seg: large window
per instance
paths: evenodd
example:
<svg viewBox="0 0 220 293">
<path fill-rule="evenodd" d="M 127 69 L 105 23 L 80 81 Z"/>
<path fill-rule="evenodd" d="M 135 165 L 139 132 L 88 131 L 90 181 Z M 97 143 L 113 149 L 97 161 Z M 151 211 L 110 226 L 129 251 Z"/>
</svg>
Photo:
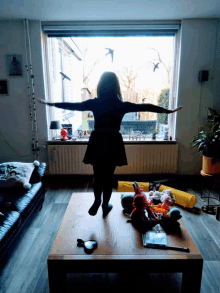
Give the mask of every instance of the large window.
<svg viewBox="0 0 220 293">
<path fill-rule="evenodd" d="M 170 33 L 170 30 L 165 31 L 161 29 L 161 34 L 158 34 L 158 29 L 155 35 L 152 33 L 148 34 L 143 32 L 137 35 L 129 33 L 125 33 L 121 36 L 114 32 L 110 35 L 99 35 L 94 36 L 89 32 L 85 37 L 82 34 L 69 36 L 64 34 L 48 34 L 47 38 L 47 60 L 49 69 L 47 73 L 49 82 L 48 99 L 53 102 L 62 101 L 73 102 L 77 102 L 96 97 L 96 89 L 99 78 L 104 71 L 114 71 L 119 78 L 122 92 L 123 100 L 138 103 L 149 103 L 161 106 L 167 108 L 172 108 L 176 106 L 177 102 L 177 95 L 176 91 L 178 67 L 178 28 Z M 138 113 L 129 113 L 124 116 L 121 126 L 121 130 L 124 140 L 130 139 L 133 134 L 141 134 L 143 139 L 150 139 L 154 130 L 158 132 L 157 136 L 160 140 L 164 138 L 164 130 L 169 130 L 168 135 L 175 138 L 175 114 L 170 115 L 145 112 Z M 65 111 L 60 109 L 48 107 L 49 115 L 49 120 L 61 120 L 62 125 L 66 123 L 71 124 L 73 128 L 72 132 L 75 137 L 80 129 L 90 131 L 94 129 L 94 119 L 91 112 Z"/>
</svg>

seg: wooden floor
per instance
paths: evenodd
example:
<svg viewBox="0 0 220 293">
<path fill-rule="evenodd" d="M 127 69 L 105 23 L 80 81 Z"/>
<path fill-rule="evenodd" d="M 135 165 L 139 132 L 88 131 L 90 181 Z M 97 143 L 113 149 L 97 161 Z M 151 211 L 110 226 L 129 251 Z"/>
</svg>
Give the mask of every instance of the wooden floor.
<svg viewBox="0 0 220 293">
<path fill-rule="evenodd" d="M 71 196 L 73 192 L 92 192 L 92 177 L 80 177 L 71 177 L 66 180 L 51 179 L 46 181 L 47 192 L 45 197 L 45 201 L 42 209 L 27 226 L 21 235 L 18 243 L 7 262 L 1 266 L 0 285 L 0 293 L 44 293 L 49 292 L 47 266 L 47 258 Z M 181 189 L 195 194 L 199 200 L 193 210 L 187 210 L 181 207 L 180 208 L 184 223 L 201 253 L 204 259 L 201 293 L 220 293 L 220 222 L 216 220 L 215 216 L 203 213 L 200 208 L 207 202 L 201 199 L 201 191 L 203 190 L 202 195 L 206 196 L 206 191 L 201 187 L 201 183 L 198 178 L 190 180 L 185 177 L 179 177 L 175 183 Z M 94 290 L 97 292 L 111 292 L 109 291 L 125 292 L 124 282 L 130 282 L 131 288 L 135 288 L 132 292 L 141 292 L 145 287 L 148 292 L 173 292 L 180 292 L 181 274 L 151 274 L 140 276 L 135 276 L 135 268 L 131 268 L 131 273 L 134 272 L 133 276 L 123 277 L 116 274 L 106 274 L 68 275 L 68 292 L 90 292 Z M 118 180 L 139 181 L 150 181 L 148 176 L 140 179 L 134 175 L 129 177 L 124 177 Z M 115 178 L 113 191 L 117 191 L 117 178 Z M 211 195 L 218 198 L 218 192 L 212 190 Z M 212 200 L 213 205 L 218 201 Z M 176 188 L 177 186 L 173 186 L 166 184 Z"/>
</svg>

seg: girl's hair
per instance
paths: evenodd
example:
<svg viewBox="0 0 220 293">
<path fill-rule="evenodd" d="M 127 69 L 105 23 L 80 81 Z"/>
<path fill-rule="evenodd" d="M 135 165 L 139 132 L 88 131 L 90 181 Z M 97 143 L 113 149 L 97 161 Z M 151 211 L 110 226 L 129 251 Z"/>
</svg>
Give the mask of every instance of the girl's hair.
<svg viewBox="0 0 220 293">
<path fill-rule="evenodd" d="M 104 72 L 101 76 L 97 86 L 97 97 L 101 99 L 118 99 L 122 101 L 122 97 L 121 92 L 119 81 L 117 75 L 113 72 Z"/>
</svg>

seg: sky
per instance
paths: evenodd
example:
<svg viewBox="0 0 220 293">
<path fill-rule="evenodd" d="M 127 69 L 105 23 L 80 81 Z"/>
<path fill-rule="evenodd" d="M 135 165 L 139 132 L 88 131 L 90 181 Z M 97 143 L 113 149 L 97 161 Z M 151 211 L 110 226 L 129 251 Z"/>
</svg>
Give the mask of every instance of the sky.
<svg viewBox="0 0 220 293">
<path fill-rule="evenodd" d="M 154 91 L 159 92 L 165 85 L 167 77 L 167 72 L 165 68 L 162 64 L 159 64 L 159 68 L 154 71 L 152 62 L 157 63 L 158 59 L 158 55 L 156 51 L 149 48 L 153 48 L 157 50 L 166 66 L 173 66 L 173 57 L 174 37 L 91 37 L 83 38 L 72 38 L 82 52 L 87 45 L 88 49 L 86 57 L 86 72 L 90 71 L 93 65 L 95 60 L 100 59 L 99 64 L 95 66 L 90 76 L 89 88 L 96 88 L 98 82 L 101 75 L 104 71 L 113 71 L 117 73 L 117 69 L 125 66 L 133 69 L 134 72 L 138 72 L 135 84 L 135 89 L 138 91 L 146 88 L 150 88 Z M 114 58 L 112 63 L 111 55 L 105 55 L 109 51 L 104 48 L 110 48 L 114 50 Z"/>
</svg>

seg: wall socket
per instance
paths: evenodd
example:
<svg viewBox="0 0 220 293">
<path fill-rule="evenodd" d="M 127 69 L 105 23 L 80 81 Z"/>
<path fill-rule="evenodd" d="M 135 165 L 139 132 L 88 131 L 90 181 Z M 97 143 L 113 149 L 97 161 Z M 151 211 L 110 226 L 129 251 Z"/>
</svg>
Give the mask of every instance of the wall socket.
<svg viewBox="0 0 220 293">
<path fill-rule="evenodd" d="M 199 70 L 199 74 L 198 81 L 201 82 L 208 81 L 209 75 L 209 71 L 207 70 L 201 70 L 200 72 Z"/>
</svg>

